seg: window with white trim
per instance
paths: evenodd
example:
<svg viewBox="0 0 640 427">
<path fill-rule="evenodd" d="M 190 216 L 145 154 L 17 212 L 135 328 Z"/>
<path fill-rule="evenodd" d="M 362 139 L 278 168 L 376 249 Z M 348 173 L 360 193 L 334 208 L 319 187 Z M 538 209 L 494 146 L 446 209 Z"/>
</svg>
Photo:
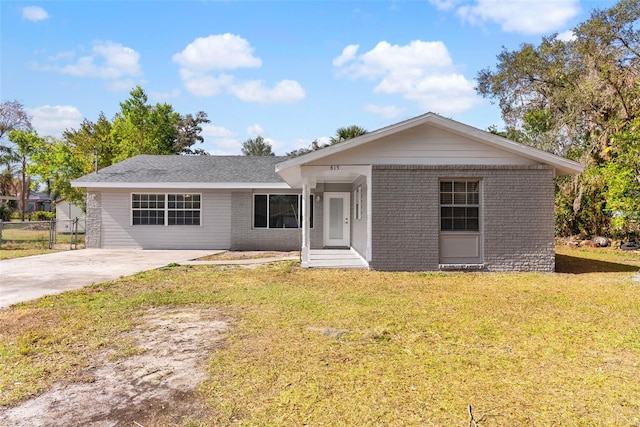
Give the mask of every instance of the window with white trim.
<svg viewBox="0 0 640 427">
<path fill-rule="evenodd" d="M 201 201 L 201 196 L 198 194 L 167 194 L 168 201 L 167 206 L 168 217 L 167 220 L 168 225 L 200 225 Z"/>
<path fill-rule="evenodd" d="M 132 225 L 165 225 L 169 226 L 178 225 L 192 225 L 199 226 L 201 221 L 201 194 L 132 194 Z"/>
<path fill-rule="evenodd" d="M 440 211 L 441 231 L 479 231 L 479 212 L 480 208 L 479 191 L 479 180 L 440 180 Z"/>
<path fill-rule="evenodd" d="M 302 211 L 301 201 L 302 199 L 301 195 L 293 194 L 254 194 L 254 217 L 253 224 L 254 228 L 299 228 L 298 220 L 302 225 L 302 217 L 297 214 Z M 310 216 L 309 220 L 310 228 L 313 228 L 314 210 L 314 196 L 310 194 L 309 201 Z"/>
<path fill-rule="evenodd" d="M 362 218 L 363 207 L 362 204 L 362 186 L 358 186 L 355 191 L 354 194 L 354 216 L 356 220 L 361 220 Z"/>
</svg>

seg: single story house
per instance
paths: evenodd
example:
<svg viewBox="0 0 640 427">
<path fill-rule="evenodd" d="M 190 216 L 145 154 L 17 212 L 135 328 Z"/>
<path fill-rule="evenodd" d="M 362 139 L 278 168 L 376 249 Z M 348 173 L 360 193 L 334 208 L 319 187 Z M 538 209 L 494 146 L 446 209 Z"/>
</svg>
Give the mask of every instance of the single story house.
<svg viewBox="0 0 640 427">
<path fill-rule="evenodd" d="M 42 192 L 30 191 L 28 199 L 26 212 L 31 213 L 38 211 L 42 211 L 51 212 L 53 204 L 51 197 L 47 194 Z"/>
<path fill-rule="evenodd" d="M 396 271 L 472 270 L 495 271 L 553 271 L 555 267 L 554 234 L 554 177 L 581 173 L 584 169 L 579 163 L 536 149 L 434 114 L 428 113 L 296 158 L 232 156 L 137 156 L 75 180 L 72 185 L 87 188 L 86 247 L 164 249 L 301 250 L 303 267 L 313 266 L 311 252 L 327 248 L 347 248 L 371 269 Z"/>
</svg>

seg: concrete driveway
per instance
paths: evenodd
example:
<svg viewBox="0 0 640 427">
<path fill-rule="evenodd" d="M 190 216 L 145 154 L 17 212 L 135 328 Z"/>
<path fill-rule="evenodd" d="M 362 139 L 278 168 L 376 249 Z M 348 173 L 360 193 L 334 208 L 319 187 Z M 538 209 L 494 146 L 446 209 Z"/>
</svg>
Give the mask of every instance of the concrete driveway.
<svg viewBox="0 0 640 427">
<path fill-rule="evenodd" d="M 83 249 L 0 261 L 0 308 L 46 295 L 59 293 L 89 285 L 108 281 L 140 272 L 165 266 L 171 263 L 181 263 L 221 251 L 211 250 L 130 250 Z"/>
</svg>

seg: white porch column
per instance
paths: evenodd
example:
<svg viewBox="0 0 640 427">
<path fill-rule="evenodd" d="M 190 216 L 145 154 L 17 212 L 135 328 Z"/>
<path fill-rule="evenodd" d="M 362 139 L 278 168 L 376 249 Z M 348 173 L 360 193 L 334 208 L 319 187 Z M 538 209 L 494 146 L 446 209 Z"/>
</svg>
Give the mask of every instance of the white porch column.
<svg viewBox="0 0 640 427">
<path fill-rule="evenodd" d="M 365 258 L 368 263 L 372 261 L 372 216 L 373 212 L 372 205 L 373 188 L 372 185 L 372 167 L 370 164 L 366 175 L 367 197 L 366 209 L 367 213 L 367 233 L 366 256 Z"/>
<path fill-rule="evenodd" d="M 301 267 L 308 268 L 310 259 L 310 243 L 309 241 L 310 215 L 309 198 L 310 196 L 308 180 L 304 180 L 302 186 L 302 223 L 301 254 Z"/>
</svg>

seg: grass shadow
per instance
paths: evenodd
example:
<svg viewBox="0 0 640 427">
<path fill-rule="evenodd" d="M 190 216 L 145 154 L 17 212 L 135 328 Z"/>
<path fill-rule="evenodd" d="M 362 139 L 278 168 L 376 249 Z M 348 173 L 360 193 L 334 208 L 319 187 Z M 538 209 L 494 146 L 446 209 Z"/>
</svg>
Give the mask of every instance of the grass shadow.
<svg viewBox="0 0 640 427">
<path fill-rule="evenodd" d="M 566 255 L 556 254 L 556 272 L 559 273 L 580 274 L 589 273 L 607 273 L 630 272 L 637 272 L 640 270 L 640 266 L 632 264 L 610 262 L 574 256 Z"/>
</svg>

